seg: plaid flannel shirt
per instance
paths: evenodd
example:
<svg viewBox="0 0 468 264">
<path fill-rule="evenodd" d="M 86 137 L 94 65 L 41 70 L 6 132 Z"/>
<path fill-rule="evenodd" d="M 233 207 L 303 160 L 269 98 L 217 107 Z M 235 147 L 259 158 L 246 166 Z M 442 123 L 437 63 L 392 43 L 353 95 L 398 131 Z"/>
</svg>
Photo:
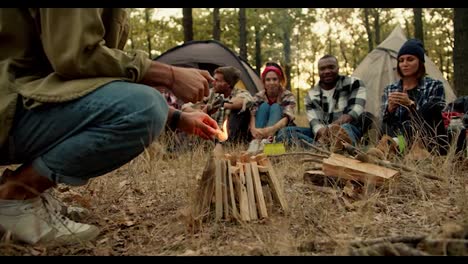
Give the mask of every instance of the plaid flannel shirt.
<svg viewBox="0 0 468 264">
<path fill-rule="evenodd" d="M 314 135 L 316 134 L 319 129 L 332 123 L 344 114 L 349 114 L 355 121 L 364 111 L 366 102 L 367 92 L 366 88 L 361 80 L 355 77 L 352 77 L 339 75 L 338 80 L 335 87 L 335 91 L 333 95 L 333 102 L 334 106 L 330 107 L 325 96 L 323 94 L 320 83 L 310 89 L 306 95 L 305 99 L 306 114 Z"/>
<path fill-rule="evenodd" d="M 445 95 L 443 83 L 439 80 L 436 80 L 429 77 L 423 77 L 419 82 L 418 86 L 414 89 L 409 91 L 409 95 L 410 99 L 414 101 L 416 105 L 416 110 L 418 110 L 425 104 L 430 102 L 442 105 L 440 106 L 445 106 Z M 382 97 L 382 103 L 381 112 L 384 122 L 401 122 L 405 121 L 409 119 L 409 114 L 407 108 L 403 106 L 398 106 L 396 110 L 392 113 L 388 113 L 388 98 L 390 93 L 395 92 L 403 92 L 402 80 L 398 81 L 389 85 L 384 89 L 384 93 Z"/>
<path fill-rule="evenodd" d="M 238 112 L 241 113 L 248 109 L 253 102 L 253 98 L 247 90 L 238 88 L 235 87 L 232 91 L 230 96 L 226 99 L 231 100 L 235 98 L 240 98 L 244 99 L 242 109 Z M 213 87 L 212 89 L 211 87 L 209 96 L 204 98 L 203 100 L 194 104 L 192 103 L 187 103 L 183 105 L 182 109 L 189 107 L 199 109 L 207 104 L 211 104 L 215 102 L 218 96 L 222 95 L 218 93 L 214 93 Z M 225 108 L 222 112 L 220 108 L 215 112 L 210 116 L 219 124 L 217 125 L 222 125 L 224 121 L 232 112 Z"/>
<path fill-rule="evenodd" d="M 282 112 L 282 117 L 288 117 L 288 124 L 291 124 L 295 118 L 296 100 L 295 96 L 289 90 L 283 89 L 283 92 L 278 96 L 277 103 L 281 106 Z M 264 102 L 268 102 L 268 99 L 266 95 L 266 91 L 264 90 L 257 93 L 254 98 L 254 102 L 250 110 L 251 111 L 251 115 L 255 116 L 258 109 L 260 105 Z"/>
</svg>

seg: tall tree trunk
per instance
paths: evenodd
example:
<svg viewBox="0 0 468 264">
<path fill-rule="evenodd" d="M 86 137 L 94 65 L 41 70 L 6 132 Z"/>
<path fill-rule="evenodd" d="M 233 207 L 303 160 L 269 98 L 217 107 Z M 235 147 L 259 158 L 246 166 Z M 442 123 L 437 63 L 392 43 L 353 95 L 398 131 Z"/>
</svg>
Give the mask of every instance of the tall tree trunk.
<svg viewBox="0 0 468 264">
<path fill-rule="evenodd" d="M 261 36 L 260 31 L 257 24 L 256 26 L 255 24 L 255 70 L 259 76 L 260 74 L 260 70 L 262 66 L 262 59 L 261 40 Z"/>
<path fill-rule="evenodd" d="M 290 30 L 284 30 L 283 33 L 283 48 L 284 52 L 285 66 L 284 64 L 286 79 L 287 81 L 286 86 L 287 90 L 291 90 L 291 49 L 290 34 Z"/>
<path fill-rule="evenodd" d="M 331 32 L 331 27 L 330 27 L 327 32 L 327 41 L 328 45 L 327 48 L 327 53 L 331 55 L 335 55 L 333 53 L 332 41 Z"/>
<path fill-rule="evenodd" d="M 408 20 L 409 19 L 404 18 L 405 24 L 405 29 L 406 33 L 405 31 L 407 37 L 409 37 L 411 35 L 410 28 L 410 24 Z"/>
<path fill-rule="evenodd" d="M 424 36 L 423 25 L 422 12 L 422 8 L 413 8 L 414 20 L 414 26 L 415 30 L 414 34 L 415 38 L 420 39 L 424 46 Z"/>
<path fill-rule="evenodd" d="M 348 69 L 348 65 L 349 65 L 348 59 L 346 55 L 346 49 L 345 45 L 341 40 L 339 45 L 340 47 L 341 55 L 343 56 L 344 62 L 345 74 L 348 75 L 349 75 Z"/>
<path fill-rule="evenodd" d="M 373 49 L 373 37 L 370 25 L 369 17 L 370 15 L 369 13 L 370 9 L 366 8 L 364 8 L 364 24 L 368 38 L 368 50 L 370 53 Z"/>
<path fill-rule="evenodd" d="M 381 36 L 380 29 L 381 31 L 380 18 L 380 14 L 378 10 L 376 8 L 373 13 L 374 13 L 374 24 L 375 40 L 375 44 L 377 47 L 380 43 Z"/>
<path fill-rule="evenodd" d="M 184 38 L 184 42 L 192 41 L 194 37 L 193 30 L 193 25 L 192 8 L 183 8 L 183 20 Z"/>
<path fill-rule="evenodd" d="M 220 8 L 214 8 L 213 11 L 213 39 L 219 41 L 221 36 L 220 18 L 220 12 L 219 14 Z"/>
<path fill-rule="evenodd" d="M 149 8 L 145 8 L 145 29 L 147 41 L 147 45 L 148 49 L 149 58 L 152 59 L 151 51 L 152 49 L 151 40 L 150 27 L 150 10 Z"/>
<path fill-rule="evenodd" d="M 453 53 L 454 75 L 454 86 L 457 92 L 457 96 L 468 95 L 468 49 L 465 44 L 468 43 L 468 8 L 454 8 L 454 48 Z"/>
<path fill-rule="evenodd" d="M 246 21 L 246 9 L 244 8 L 239 8 L 239 39 L 240 57 L 246 61 L 247 61 L 247 40 Z"/>
</svg>

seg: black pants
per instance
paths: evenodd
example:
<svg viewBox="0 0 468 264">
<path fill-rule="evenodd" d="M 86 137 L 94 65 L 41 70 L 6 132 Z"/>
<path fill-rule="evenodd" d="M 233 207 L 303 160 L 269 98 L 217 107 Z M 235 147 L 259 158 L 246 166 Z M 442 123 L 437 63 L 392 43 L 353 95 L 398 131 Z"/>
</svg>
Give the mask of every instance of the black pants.
<svg viewBox="0 0 468 264">
<path fill-rule="evenodd" d="M 447 131 L 444 126 L 442 116 L 442 112 L 443 108 L 440 104 L 428 102 L 418 110 L 410 110 L 409 119 L 402 122 L 394 119 L 383 120 L 382 125 L 382 133 L 386 134 L 392 137 L 396 137 L 399 135 L 403 135 L 410 146 L 414 141 L 416 136 L 420 136 L 424 144 L 429 151 L 435 149 L 442 155 L 446 155 L 449 147 L 449 141 Z"/>
<path fill-rule="evenodd" d="M 229 135 L 228 142 L 235 143 L 248 143 L 253 139 L 249 130 L 249 125 L 251 116 L 250 111 L 247 110 L 243 112 L 239 112 L 239 110 L 234 110 L 229 114 L 228 123 L 228 131 Z"/>
</svg>

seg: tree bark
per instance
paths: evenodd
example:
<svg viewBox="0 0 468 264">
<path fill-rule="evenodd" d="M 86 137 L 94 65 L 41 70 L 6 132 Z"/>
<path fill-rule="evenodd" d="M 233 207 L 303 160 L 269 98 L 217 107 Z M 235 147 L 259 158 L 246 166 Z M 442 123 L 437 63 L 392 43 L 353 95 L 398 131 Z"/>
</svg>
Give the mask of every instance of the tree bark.
<svg viewBox="0 0 468 264">
<path fill-rule="evenodd" d="M 465 44 L 468 43 L 468 8 L 454 8 L 454 48 L 453 52 L 454 72 L 454 85 L 456 92 L 457 96 L 468 95 L 468 49 Z"/>
<path fill-rule="evenodd" d="M 247 39 L 246 20 L 246 9 L 244 8 L 239 8 L 239 39 L 240 57 L 246 61 L 247 61 Z"/>
<path fill-rule="evenodd" d="M 184 42 L 192 41 L 194 37 L 193 30 L 193 25 L 192 8 L 183 8 L 183 20 L 184 38 Z"/>
<path fill-rule="evenodd" d="M 291 91 L 291 49 L 290 34 L 290 30 L 284 30 L 283 35 L 283 46 L 285 63 L 284 67 L 287 83 L 286 81 L 286 86 L 287 90 Z"/>
<path fill-rule="evenodd" d="M 413 8 L 414 20 L 414 26 L 415 30 L 414 34 L 415 38 L 420 39 L 424 46 L 424 36 L 423 25 L 422 12 L 422 8 Z"/>
<path fill-rule="evenodd" d="M 373 49 L 373 38 L 371 28 L 370 26 L 369 15 L 370 17 L 369 13 L 370 9 L 366 8 L 364 8 L 364 24 L 368 38 L 368 50 L 370 53 Z"/>
<path fill-rule="evenodd" d="M 147 41 L 148 53 L 149 58 L 152 59 L 151 51 L 152 49 L 151 36 L 149 28 L 150 28 L 150 10 L 149 8 L 145 8 L 145 29 Z"/>
<path fill-rule="evenodd" d="M 380 34 L 381 29 L 380 18 L 380 13 L 378 9 L 375 9 L 373 13 L 374 15 L 374 26 L 375 40 L 375 44 L 376 46 L 380 44 L 381 32 Z"/>
<path fill-rule="evenodd" d="M 258 28 L 258 26 L 255 26 L 255 70 L 259 76 L 260 74 L 260 70 L 262 66 L 262 57 L 261 40 L 261 36 L 260 31 Z"/>
<path fill-rule="evenodd" d="M 221 25 L 220 16 L 220 12 L 219 14 L 220 8 L 214 8 L 213 11 L 213 39 L 219 41 L 221 37 L 221 28 L 220 23 Z"/>
</svg>

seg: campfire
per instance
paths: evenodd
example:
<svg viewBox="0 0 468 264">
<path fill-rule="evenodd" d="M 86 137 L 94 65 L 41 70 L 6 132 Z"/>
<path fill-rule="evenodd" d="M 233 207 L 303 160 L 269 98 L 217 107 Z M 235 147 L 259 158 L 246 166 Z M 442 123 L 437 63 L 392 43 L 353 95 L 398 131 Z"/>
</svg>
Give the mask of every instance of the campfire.
<svg viewBox="0 0 468 264">
<path fill-rule="evenodd" d="M 217 134 L 217 143 L 206 164 L 202 175 L 198 181 L 198 187 L 196 200 L 193 209 L 193 216 L 200 220 L 205 220 L 210 219 L 214 212 L 214 218 L 216 221 L 225 220 L 248 221 L 267 218 L 273 211 L 274 206 L 279 206 L 283 213 L 288 213 L 288 208 L 281 184 L 271 162 L 264 154 L 256 155 L 251 155 L 246 152 L 236 153 L 225 153 L 222 143 L 228 138 L 226 126 L 226 122 L 224 122 L 222 131 Z"/>
</svg>

